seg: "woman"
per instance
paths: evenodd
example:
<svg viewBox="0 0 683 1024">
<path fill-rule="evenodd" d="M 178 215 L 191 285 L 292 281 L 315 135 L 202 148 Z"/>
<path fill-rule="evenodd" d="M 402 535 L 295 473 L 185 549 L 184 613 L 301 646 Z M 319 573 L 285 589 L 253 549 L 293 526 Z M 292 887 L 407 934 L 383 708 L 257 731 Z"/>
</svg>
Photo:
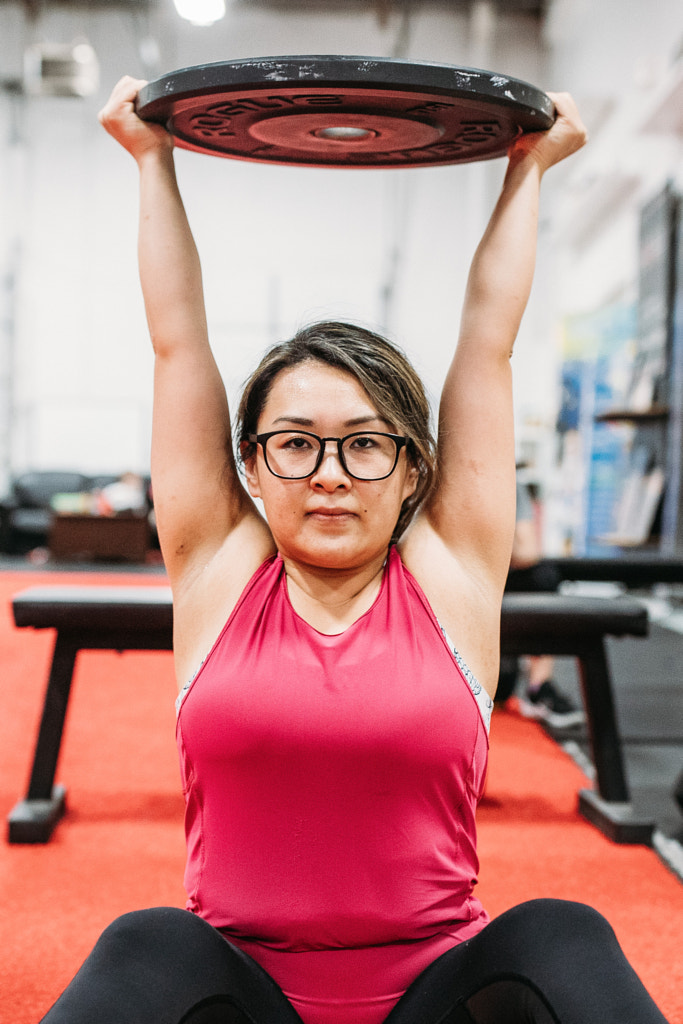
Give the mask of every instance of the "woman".
<svg viewBox="0 0 683 1024">
<path fill-rule="evenodd" d="M 515 473 L 509 357 L 533 277 L 539 184 L 546 169 L 584 144 L 585 132 L 570 97 L 554 96 L 559 116 L 550 132 L 520 138 L 512 147 L 503 191 L 472 266 L 457 348 L 444 386 L 435 453 L 423 389 L 403 356 L 391 344 L 360 328 L 334 323 L 315 325 L 268 354 L 245 388 L 237 441 L 248 489 L 242 486 L 232 444 L 226 395 L 208 343 L 199 263 L 175 179 L 171 137 L 161 128 L 138 120 L 133 104 L 142 83 L 126 77 L 117 85 L 101 116 L 102 124 L 138 161 L 141 192 L 139 260 L 149 326 L 156 356 L 152 474 L 159 535 L 174 597 L 175 655 L 179 685 L 178 741 L 186 803 L 188 910 L 165 908 L 128 914 L 108 928 L 74 981 L 45 1019 L 49 1024 L 212 1023 L 352 1024 L 520 1021 L 610 1024 L 664 1020 L 625 960 L 607 923 L 589 908 L 548 899 L 525 904 L 491 922 L 473 892 L 477 870 L 474 813 L 486 770 L 486 725 L 498 673 L 499 615 L 514 529 Z M 252 499 L 263 500 L 264 520 Z"/>
</svg>

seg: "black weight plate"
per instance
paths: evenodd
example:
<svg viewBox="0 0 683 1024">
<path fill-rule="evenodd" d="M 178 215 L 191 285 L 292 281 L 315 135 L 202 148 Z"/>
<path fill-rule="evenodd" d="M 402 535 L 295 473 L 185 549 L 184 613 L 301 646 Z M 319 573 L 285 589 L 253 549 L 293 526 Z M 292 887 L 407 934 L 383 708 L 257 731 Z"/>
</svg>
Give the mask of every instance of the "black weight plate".
<svg viewBox="0 0 683 1024">
<path fill-rule="evenodd" d="M 207 64 L 174 71 L 142 87 L 136 107 L 140 118 L 164 124 L 181 147 L 223 157 L 284 164 L 337 167 L 410 167 L 470 162 L 504 156 L 511 142 L 522 132 L 548 129 L 554 121 L 554 106 L 546 94 L 525 82 L 490 72 L 441 64 L 349 56 L 284 56 Z"/>
</svg>

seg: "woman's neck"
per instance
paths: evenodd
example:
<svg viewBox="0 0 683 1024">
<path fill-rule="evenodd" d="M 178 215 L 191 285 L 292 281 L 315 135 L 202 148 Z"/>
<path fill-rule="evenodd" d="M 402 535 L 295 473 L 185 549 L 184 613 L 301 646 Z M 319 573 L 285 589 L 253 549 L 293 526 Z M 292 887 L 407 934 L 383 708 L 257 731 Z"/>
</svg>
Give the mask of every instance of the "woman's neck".
<svg viewBox="0 0 683 1024">
<path fill-rule="evenodd" d="M 372 606 L 380 590 L 387 554 L 384 552 L 362 566 L 346 569 L 329 569 L 306 565 L 283 557 L 288 594 L 292 606 L 299 616 L 320 632 L 332 635 L 341 633 L 350 626 Z"/>
</svg>

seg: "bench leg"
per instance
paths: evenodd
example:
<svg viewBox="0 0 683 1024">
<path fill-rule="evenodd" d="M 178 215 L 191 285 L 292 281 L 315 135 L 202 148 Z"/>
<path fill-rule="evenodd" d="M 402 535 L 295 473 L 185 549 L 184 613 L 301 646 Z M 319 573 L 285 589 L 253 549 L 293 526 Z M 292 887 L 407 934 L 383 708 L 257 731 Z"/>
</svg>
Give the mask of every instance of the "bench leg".
<svg viewBox="0 0 683 1024">
<path fill-rule="evenodd" d="M 631 804 L 618 730 L 605 643 L 602 639 L 584 651 L 579 659 L 580 677 L 593 759 L 596 771 L 597 790 L 581 790 L 579 794 L 579 809 L 583 815 L 614 841 L 625 843 L 643 843 L 650 846 L 654 825 L 652 821 L 636 818 Z"/>
<path fill-rule="evenodd" d="M 10 843 L 47 843 L 55 826 L 65 811 L 65 788 L 53 785 L 59 754 L 78 646 L 71 640 L 57 634 L 40 726 L 34 754 L 32 770 L 26 798 L 15 805 L 8 817 L 8 839 Z"/>
</svg>

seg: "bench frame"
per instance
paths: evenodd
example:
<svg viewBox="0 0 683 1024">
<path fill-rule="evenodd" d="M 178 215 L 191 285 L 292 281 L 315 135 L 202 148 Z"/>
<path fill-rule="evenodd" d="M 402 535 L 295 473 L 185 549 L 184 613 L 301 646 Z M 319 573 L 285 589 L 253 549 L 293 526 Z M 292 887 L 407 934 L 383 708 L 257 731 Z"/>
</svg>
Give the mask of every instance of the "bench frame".
<svg viewBox="0 0 683 1024">
<path fill-rule="evenodd" d="M 173 629 L 171 591 L 166 587 L 47 586 L 29 588 L 13 597 L 14 622 L 18 627 L 57 630 L 27 794 L 14 807 L 7 818 L 9 843 L 47 843 L 66 808 L 66 787 L 54 783 L 77 655 L 80 650 L 172 650 Z M 501 652 L 505 655 L 553 655 L 577 658 L 596 779 L 596 789 L 579 790 L 579 811 L 614 842 L 651 844 L 654 822 L 637 817 L 631 805 L 615 711 L 606 644 L 606 636 L 647 636 L 648 628 L 647 610 L 638 602 L 625 597 L 607 602 L 598 598 L 581 598 L 550 594 L 505 594 L 501 620 Z"/>
</svg>

